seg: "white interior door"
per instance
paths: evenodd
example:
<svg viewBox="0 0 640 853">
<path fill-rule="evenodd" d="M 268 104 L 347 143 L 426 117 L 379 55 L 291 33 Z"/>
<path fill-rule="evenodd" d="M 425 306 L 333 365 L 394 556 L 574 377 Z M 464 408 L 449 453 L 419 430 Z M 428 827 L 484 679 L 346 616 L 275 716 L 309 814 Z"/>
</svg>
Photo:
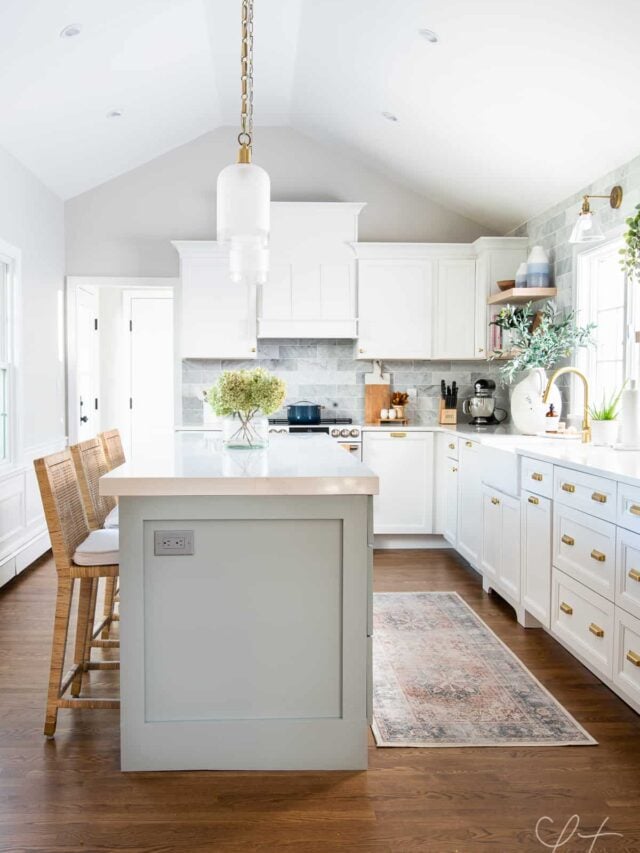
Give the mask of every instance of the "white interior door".
<svg viewBox="0 0 640 853">
<path fill-rule="evenodd" d="M 130 335 L 129 360 L 130 388 L 130 405 L 129 456 L 138 463 L 153 458 L 159 446 L 172 438 L 174 422 L 173 298 L 170 291 L 125 292 L 125 315 L 129 321 Z"/>
<path fill-rule="evenodd" d="M 100 423 L 98 403 L 99 393 L 99 336 L 97 319 L 98 315 L 98 299 L 96 290 L 89 288 L 79 287 L 76 294 L 76 400 L 77 434 L 79 442 L 88 439 L 100 432 Z"/>
</svg>

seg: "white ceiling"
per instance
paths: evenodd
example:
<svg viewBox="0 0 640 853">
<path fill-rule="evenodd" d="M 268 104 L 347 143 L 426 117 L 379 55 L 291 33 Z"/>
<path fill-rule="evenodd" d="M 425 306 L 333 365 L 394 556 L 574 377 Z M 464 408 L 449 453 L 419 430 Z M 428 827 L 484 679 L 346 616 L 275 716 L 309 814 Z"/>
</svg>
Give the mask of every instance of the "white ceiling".
<svg viewBox="0 0 640 853">
<path fill-rule="evenodd" d="M 255 0 L 256 139 L 255 158 L 259 163 L 259 125 L 289 124 L 320 140 L 348 143 L 366 158 L 425 195 L 494 229 L 508 230 L 640 152 L 640 101 L 638 97 L 640 10 L 639 0 L 386 0 Z M 76 195 L 221 125 L 235 125 L 238 109 L 239 0 L 0 0 L 0 143 L 64 198 Z M 69 23 L 80 23 L 83 31 L 74 39 L 60 39 L 58 33 Z M 423 26 L 437 31 L 442 42 L 431 46 L 417 32 Z M 113 107 L 125 110 L 121 119 L 104 117 Z M 399 116 L 396 124 L 381 118 L 385 109 Z"/>
</svg>

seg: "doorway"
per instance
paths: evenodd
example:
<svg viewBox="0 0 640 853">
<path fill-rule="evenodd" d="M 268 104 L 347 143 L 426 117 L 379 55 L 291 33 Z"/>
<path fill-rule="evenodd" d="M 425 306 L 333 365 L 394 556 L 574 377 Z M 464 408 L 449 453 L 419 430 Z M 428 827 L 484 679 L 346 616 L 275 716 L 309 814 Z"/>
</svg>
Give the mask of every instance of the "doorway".
<svg viewBox="0 0 640 853">
<path fill-rule="evenodd" d="M 175 405 L 175 373 L 173 300 L 176 279 L 116 278 L 73 278 L 67 281 L 68 415 L 69 443 L 87 439 L 106 429 L 119 428 L 127 458 L 143 465 L 173 433 Z"/>
</svg>

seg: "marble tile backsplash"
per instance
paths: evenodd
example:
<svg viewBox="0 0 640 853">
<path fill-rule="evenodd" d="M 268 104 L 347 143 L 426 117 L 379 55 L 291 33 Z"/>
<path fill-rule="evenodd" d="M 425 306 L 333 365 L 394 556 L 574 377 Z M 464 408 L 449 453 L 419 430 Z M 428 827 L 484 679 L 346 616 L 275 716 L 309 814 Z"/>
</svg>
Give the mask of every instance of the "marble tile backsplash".
<svg viewBox="0 0 640 853">
<path fill-rule="evenodd" d="M 354 342 L 339 340 L 270 340 L 258 342 L 257 359 L 249 361 L 184 360 L 182 364 L 183 422 L 186 426 L 203 423 L 203 392 L 211 387 L 223 370 L 260 367 L 270 370 L 287 382 L 287 403 L 306 400 L 323 405 L 327 417 L 350 417 L 355 422 L 362 422 L 364 415 L 364 396 L 365 374 L 372 372 L 372 362 L 354 359 Z M 449 384 L 456 380 L 460 390 L 459 401 L 473 393 L 473 384 L 478 377 L 493 378 L 497 385 L 497 405 L 507 409 L 508 389 L 500 385 L 499 364 L 483 362 L 389 361 L 383 363 L 383 369 L 390 374 L 392 388 L 398 390 L 417 389 L 416 402 L 410 406 L 408 414 L 413 423 L 433 424 L 437 421 L 441 378 Z M 273 416 L 286 417 L 285 409 Z M 466 422 L 468 418 L 460 414 L 460 422 Z"/>
</svg>

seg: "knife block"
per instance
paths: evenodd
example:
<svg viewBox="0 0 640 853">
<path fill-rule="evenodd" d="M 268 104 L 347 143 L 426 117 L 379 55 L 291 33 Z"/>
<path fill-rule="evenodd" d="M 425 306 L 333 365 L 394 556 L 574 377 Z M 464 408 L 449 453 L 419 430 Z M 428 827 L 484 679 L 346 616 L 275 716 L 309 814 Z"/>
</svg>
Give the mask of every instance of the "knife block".
<svg viewBox="0 0 640 853">
<path fill-rule="evenodd" d="M 445 408 L 445 401 L 440 398 L 439 407 L 439 423 L 442 425 L 453 425 L 457 424 L 457 409 L 453 408 Z"/>
</svg>

